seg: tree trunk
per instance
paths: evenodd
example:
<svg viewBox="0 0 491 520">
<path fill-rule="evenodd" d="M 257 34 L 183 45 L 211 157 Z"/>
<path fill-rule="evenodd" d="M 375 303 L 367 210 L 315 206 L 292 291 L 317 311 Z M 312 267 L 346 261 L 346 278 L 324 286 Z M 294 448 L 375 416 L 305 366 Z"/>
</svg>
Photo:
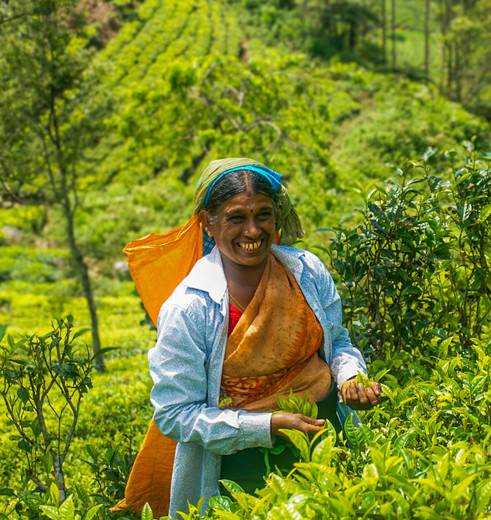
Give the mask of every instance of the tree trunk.
<svg viewBox="0 0 491 520">
<path fill-rule="evenodd" d="M 391 20 L 392 54 L 392 58 L 391 67 L 394 72 L 396 68 L 396 9 L 395 0 L 391 0 Z"/>
<path fill-rule="evenodd" d="M 455 99 L 460 103 L 462 100 L 461 72 L 460 50 L 458 41 L 455 41 L 454 48 L 455 46 L 454 55 L 454 69 L 453 71 L 455 87 Z"/>
<path fill-rule="evenodd" d="M 387 63 L 387 33 L 386 10 L 386 0 L 381 0 L 381 4 L 382 32 L 382 41 L 383 59 L 384 63 Z"/>
<path fill-rule="evenodd" d="M 446 94 L 450 99 L 454 99 L 453 92 L 454 70 L 454 46 L 452 41 L 447 41 L 446 46 L 447 51 L 446 54 L 447 83 L 446 90 Z M 445 0 L 445 14 L 447 31 L 450 24 L 452 15 L 452 11 L 451 0 Z"/>
<path fill-rule="evenodd" d="M 71 210 L 69 200 L 63 206 L 66 221 L 67 237 L 72 259 L 74 260 L 77 276 L 81 282 L 85 299 L 86 299 L 90 315 L 93 346 L 93 352 L 96 357 L 95 360 L 96 369 L 103 372 L 105 368 L 103 358 L 99 353 L 101 349 L 98 326 L 98 317 L 89 275 L 87 265 L 79 248 L 76 242 L 74 231 L 73 213 Z M 68 199 L 68 194 L 65 194 L 66 199 Z"/>
<path fill-rule="evenodd" d="M 74 217 L 77 205 L 76 198 L 75 182 L 68 183 L 69 177 L 59 130 L 58 117 L 55 100 L 57 96 L 52 88 L 50 101 L 52 132 L 48 132 L 56 149 L 59 174 L 59 183 L 55 181 L 51 167 L 48 160 L 48 165 L 53 191 L 62 208 L 64 214 L 68 243 L 72 258 L 74 262 L 77 276 L 82 284 L 83 292 L 88 306 L 91 322 L 91 327 L 93 346 L 93 351 L 95 358 L 95 365 L 97 370 L 104 371 L 104 362 L 100 352 L 101 348 L 99 334 L 97 313 L 87 266 L 76 241 L 74 229 Z M 75 202 L 73 205 L 70 197 L 71 192 L 75 198 Z"/>
<path fill-rule="evenodd" d="M 453 49 L 451 44 L 448 44 L 447 47 L 447 86 L 447 90 L 446 94 L 452 99 L 452 90 L 453 70 L 453 53 L 452 51 Z"/>
<path fill-rule="evenodd" d="M 424 65 L 426 78 L 428 82 L 430 78 L 430 0 L 426 0 L 425 11 L 425 63 Z"/>
<path fill-rule="evenodd" d="M 445 40 L 447 32 L 447 17 L 446 4 L 445 0 L 440 0 L 441 22 L 441 39 L 442 43 L 441 48 L 440 73 L 439 88 L 439 94 L 444 96 L 445 92 L 445 68 L 447 56 L 447 44 Z"/>
<path fill-rule="evenodd" d="M 59 490 L 59 501 L 61 505 L 64 502 L 66 497 L 66 487 L 65 483 L 64 474 L 60 461 L 53 449 L 50 452 L 53 462 L 53 469 L 52 473 L 55 478 L 57 486 Z"/>
</svg>

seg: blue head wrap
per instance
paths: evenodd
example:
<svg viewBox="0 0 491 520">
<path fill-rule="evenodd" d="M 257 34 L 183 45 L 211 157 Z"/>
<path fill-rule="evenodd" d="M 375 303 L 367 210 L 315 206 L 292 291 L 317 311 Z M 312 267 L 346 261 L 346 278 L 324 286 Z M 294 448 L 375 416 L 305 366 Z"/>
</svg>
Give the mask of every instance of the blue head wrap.
<svg viewBox="0 0 491 520">
<path fill-rule="evenodd" d="M 248 171 L 252 171 L 260 174 L 268 180 L 273 188 L 275 192 L 281 189 L 282 186 L 280 180 L 282 175 L 264 166 L 260 165 L 246 165 L 229 169 L 219 175 L 213 182 L 210 186 L 205 197 L 203 206 L 206 208 L 209 198 L 211 192 L 216 183 L 223 177 L 231 172 L 244 170 Z"/>
</svg>

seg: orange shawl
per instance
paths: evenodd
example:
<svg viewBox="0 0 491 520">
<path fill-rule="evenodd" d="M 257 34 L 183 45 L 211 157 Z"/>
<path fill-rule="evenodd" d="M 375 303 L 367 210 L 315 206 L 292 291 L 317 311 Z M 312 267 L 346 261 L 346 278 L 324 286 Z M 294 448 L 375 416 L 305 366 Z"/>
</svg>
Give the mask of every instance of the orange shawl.
<svg viewBox="0 0 491 520">
<path fill-rule="evenodd" d="M 190 271 L 196 262 L 203 254 L 202 229 L 198 214 L 195 214 L 185 225 L 175 228 L 164 234 L 152 234 L 129 243 L 124 249 L 132 278 L 144 305 L 155 326 L 161 306 Z M 170 500 L 170 490 L 174 459 L 177 443 L 163 435 L 152 419 L 141 448 L 135 461 L 125 489 L 125 497 L 112 508 L 112 512 L 129 510 L 140 514 L 146 502 L 150 504 L 155 518 L 168 515 Z"/>
<path fill-rule="evenodd" d="M 314 313 L 306 301 L 304 296 L 294 277 L 271 253 L 268 262 L 254 296 L 228 339 L 222 377 L 222 391 L 231 398 L 233 406 L 250 411 L 271 411 L 277 409 L 276 402 L 277 395 L 287 399 L 291 388 L 296 395 L 309 391 L 309 400 L 319 401 L 328 393 L 331 383 L 330 368 L 317 354 L 323 338 L 323 330 Z"/>
</svg>

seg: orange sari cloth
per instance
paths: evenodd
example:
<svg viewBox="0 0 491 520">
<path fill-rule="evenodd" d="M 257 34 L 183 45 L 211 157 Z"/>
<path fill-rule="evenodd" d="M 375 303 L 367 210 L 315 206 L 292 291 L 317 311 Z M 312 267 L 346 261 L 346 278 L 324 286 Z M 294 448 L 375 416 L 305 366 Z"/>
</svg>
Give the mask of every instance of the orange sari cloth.
<svg viewBox="0 0 491 520">
<path fill-rule="evenodd" d="M 155 326 L 161 306 L 190 271 L 196 262 L 203 254 L 202 229 L 198 214 L 195 214 L 185 225 L 175 228 L 164 234 L 152 234 L 129 243 L 124 249 L 131 275 L 143 303 Z M 129 510 L 140 514 L 144 506 L 148 501 L 156 518 L 167 515 L 170 502 L 170 491 L 174 460 L 177 443 L 163 435 L 152 419 L 141 448 L 135 461 L 125 489 L 125 497 L 110 510 L 113 512 Z"/>
<path fill-rule="evenodd" d="M 231 398 L 233 407 L 253 411 L 271 411 L 277 409 L 276 400 L 278 396 L 287 399 L 291 388 L 295 394 L 309 393 L 309 400 L 318 401 L 326 396 L 331 386 L 331 374 L 329 366 L 319 356 L 317 352 L 323 340 L 323 330 L 314 313 L 306 301 L 304 296 L 294 277 L 271 253 L 262 277 L 254 296 L 235 327 L 227 342 L 222 379 L 222 391 Z"/>
</svg>

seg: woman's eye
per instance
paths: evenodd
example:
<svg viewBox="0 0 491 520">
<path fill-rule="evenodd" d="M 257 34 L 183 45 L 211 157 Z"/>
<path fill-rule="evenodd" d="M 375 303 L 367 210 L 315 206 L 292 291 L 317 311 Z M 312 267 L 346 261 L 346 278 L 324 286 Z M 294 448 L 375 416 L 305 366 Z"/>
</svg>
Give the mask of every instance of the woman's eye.
<svg viewBox="0 0 491 520">
<path fill-rule="evenodd" d="M 229 217 L 228 221 L 232 223 L 240 223 L 245 219 L 241 216 L 235 215 L 237 216 L 233 216 Z"/>
</svg>

